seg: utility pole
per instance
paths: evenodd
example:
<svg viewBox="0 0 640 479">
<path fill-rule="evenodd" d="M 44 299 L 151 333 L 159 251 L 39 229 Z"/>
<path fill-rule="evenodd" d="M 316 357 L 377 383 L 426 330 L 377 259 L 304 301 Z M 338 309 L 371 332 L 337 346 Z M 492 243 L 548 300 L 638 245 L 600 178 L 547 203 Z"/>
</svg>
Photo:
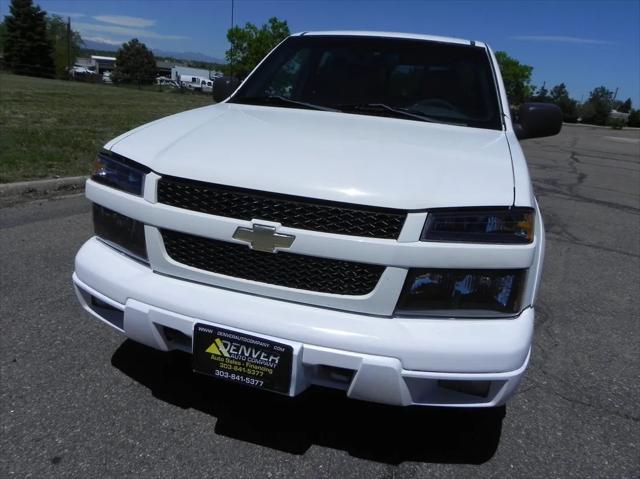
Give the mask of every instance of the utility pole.
<svg viewBox="0 0 640 479">
<path fill-rule="evenodd" d="M 231 0 L 231 25 L 230 29 L 234 29 L 234 0 Z M 228 70 L 228 76 L 231 77 L 233 76 L 233 56 L 231 56 L 231 59 Z M 231 43 L 230 45 L 230 49 L 232 47 Z"/>
<path fill-rule="evenodd" d="M 69 78 L 71 73 L 71 34 L 70 17 L 68 17 L 67 26 L 67 78 Z"/>
</svg>

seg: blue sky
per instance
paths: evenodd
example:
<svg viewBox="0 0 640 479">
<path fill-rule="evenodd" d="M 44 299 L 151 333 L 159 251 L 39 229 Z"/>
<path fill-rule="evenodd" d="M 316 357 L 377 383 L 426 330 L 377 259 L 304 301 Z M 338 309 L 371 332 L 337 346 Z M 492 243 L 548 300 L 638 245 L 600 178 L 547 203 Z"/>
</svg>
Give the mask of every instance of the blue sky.
<svg viewBox="0 0 640 479">
<path fill-rule="evenodd" d="M 618 98 L 631 97 L 635 106 L 640 106 L 640 0 L 614 1 L 429 1 L 251 0 L 235 0 L 234 21 L 238 26 L 250 22 L 260 25 L 273 15 L 287 20 L 292 32 L 310 30 L 355 29 L 412 32 L 469 38 L 488 42 L 494 50 L 504 50 L 521 61 L 534 66 L 533 83 L 539 86 L 545 81 L 548 87 L 564 80 L 574 98 L 587 97 L 590 90 L 602 84 L 612 89 L 619 87 Z M 195 51 L 222 58 L 227 47 L 226 32 L 230 25 L 231 0 L 34 0 L 48 11 L 71 15 L 73 24 L 87 38 L 118 43 L 136 36 L 153 48 L 176 51 Z M 6 1 L 0 13 L 6 14 Z"/>
</svg>

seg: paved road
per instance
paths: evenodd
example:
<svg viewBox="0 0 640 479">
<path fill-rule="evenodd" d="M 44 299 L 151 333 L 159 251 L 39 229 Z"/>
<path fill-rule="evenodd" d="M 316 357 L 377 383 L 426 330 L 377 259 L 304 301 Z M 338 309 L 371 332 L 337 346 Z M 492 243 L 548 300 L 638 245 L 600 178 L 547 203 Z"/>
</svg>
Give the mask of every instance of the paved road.
<svg viewBox="0 0 640 479">
<path fill-rule="evenodd" d="M 0 476 L 5 477 L 304 477 L 514 477 L 639 478 L 640 320 L 636 307 L 640 285 L 640 133 L 568 126 L 559 137 L 527 142 L 525 146 L 547 228 L 547 257 L 531 366 L 518 395 L 507 407 L 498 450 L 491 455 L 491 443 L 498 438 L 500 422 L 496 415 L 472 419 L 463 413 L 434 410 L 402 410 L 345 400 L 340 393 L 314 391 L 292 400 L 222 385 L 191 375 L 184 356 L 159 354 L 124 339 L 82 313 L 72 293 L 70 281 L 74 253 L 91 232 L 89 206 L 79 197 L 28 203 L 0 210 L 1 298 L 1 401 Z"/>
</svg>

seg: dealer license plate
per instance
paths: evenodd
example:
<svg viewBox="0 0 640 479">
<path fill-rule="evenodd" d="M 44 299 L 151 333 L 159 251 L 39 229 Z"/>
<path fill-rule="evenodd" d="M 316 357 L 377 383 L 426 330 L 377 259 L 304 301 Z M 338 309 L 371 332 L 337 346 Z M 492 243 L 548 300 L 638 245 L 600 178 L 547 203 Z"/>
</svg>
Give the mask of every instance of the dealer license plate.
<svg viewBox="0 0 640 479">
<path fill-rule="evenodd" d="M 212 376 L 215 378 L 242 384 L 248 386 L 287 394 L 290 390 L 292 367 L 293 348 L 289 345 L 276 342 L 259 337 L 248 335 L 206 324 L 196 324 L 194 328 L 193 345 L 193 368 L 196 372 Z"/>
</svg>

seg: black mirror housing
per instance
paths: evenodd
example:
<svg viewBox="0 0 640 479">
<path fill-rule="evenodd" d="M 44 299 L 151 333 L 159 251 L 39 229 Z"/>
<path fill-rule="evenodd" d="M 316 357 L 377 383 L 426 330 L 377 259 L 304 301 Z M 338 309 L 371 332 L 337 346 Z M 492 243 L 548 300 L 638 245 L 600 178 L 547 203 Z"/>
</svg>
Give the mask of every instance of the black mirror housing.
<svg viewBox="0 0 640 479">
<path fill-rule="evenodd" d="M 563 117 L 562 112 L 557 105 L 549 103 L 525 103 L 520 106 L 518 122 L 514 124 L 515 131 L 517 138 L 521 140 L 525 139 L 552 136 L 557 134 L 561 131 Z"/>
<path fill-rule="evenodd" d="M 227 99 L 237 88 L 240 82 L 238 78 L 232 77 L 223 76 L 215 79 L 213 87 L 213 97 L 216 102 L 221 102 Z"/>
</svg>

